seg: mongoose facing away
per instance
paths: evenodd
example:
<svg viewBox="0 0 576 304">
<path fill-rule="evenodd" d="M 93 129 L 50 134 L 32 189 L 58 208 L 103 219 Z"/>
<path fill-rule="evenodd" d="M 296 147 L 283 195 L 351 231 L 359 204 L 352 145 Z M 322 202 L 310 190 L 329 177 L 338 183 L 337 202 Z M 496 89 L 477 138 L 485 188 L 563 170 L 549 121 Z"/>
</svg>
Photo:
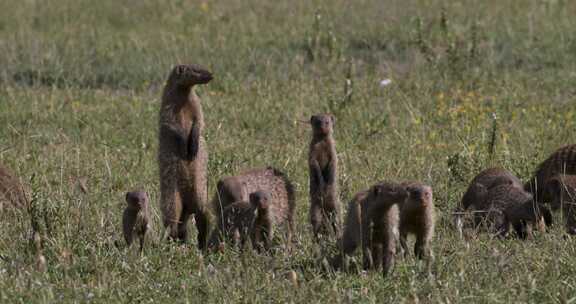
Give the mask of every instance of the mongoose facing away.
<svg viewBox="0 0 576 304">
<path fill-rule="evenodd" d="M 12 208 L 22 208 L 26 206 L 25 190 L 19 180 L 6 168 L 0 165 L 0 211 L 5 210 Z"/>
<path fill-rule="evenodd" d="M 555 210 L 561 209 L 565 220 L 565 226 L 568 233 L 572 235 L 576 235 L 576 175 L 571 175 L 557 174 L 549 179 L 546 187 L 547 195 L 550 199 L 552 209 Z"/>
<path fill-rule="evenodd" d="M 310 184 L 310 219 L 314 236 L 318 239 L 319 235 L 329 233 L 339 234 L 339 228 L 338 217 L 340 210 L 340 204 L 338 196 L 338 164 L 335 146 L 335 142 L 333 137 L 334 117 L 329 114 L 320 114 L 311 116 L 310 121 L 313 133 L 311 142 L 309 148 L 309 156 L 308 160 Z"/>
<path fill-rule="evenodd" d="M 486 213 L 484 213 L 487 224 L 492 226 L 495 229 L 498 236 L 502 237 L 506 236 L 511 224 L 516 232 L 518 237 L 522 239 L 526 238 L 528 234 L 527 225 L 533 226 L 537 225 L 542 216 L 539 206 L 533 199 L 531 194 L 514 185 L 506 184 L 501 184 L 491 188 L 486 195 Z"/>
<path fill-rule="evenodd" d="M 431 244 L 434 233 L 435 221 L 435 215 L 432 190 L 430 186 L 415 182 L 410 182 L 404 184 L 409 195 L 407 200 L 400 207 L 400 225 L 399 227 L 400 241 L 404 254 L 408 254 L 409 251 L 407 243 L 407 238 L 408 234 L 414 234 L 416 238 L 414 249 L 414 253 L 419 259 L 432 257 Z"/>
<path fill-rule="evenodd" d="M 234 246 L 244 248 L 250 234 L 255 217 L 256 210 L 249 201 L 239 201 L 227 206 L 223 211 L 223 220 L 221 232 L 224 237 L 233 241 Z"/>
<path fill-rule="evenodd" d="M 287 243 L 290 246 L 293 231 L 293 219 L 295 207 L 295 195 L 293 185 L 285 174 L 271 166 L 266 168 L 247 170 L 235 176 L 225 177 L 219 180 L 217 184 L 217 190 L 212 201 L 212 206 L 217 218 L 216 226 L 209 245 L 212 247 L 223 241 L 223 236 L 221 232 L 226 230 L 225 224 L 229 221 L 226 212 L 223 212 L 228 206 L 237 202 L 250 202 L 249 194 L 259 191 L 263 191 L 267 193 L 269 197 L 271 214 L 274 219 L 275 226 L 286 225 Z"/>
<path fill-rule="evenodd" d="M 404 187 L 397 183 L 389 182 L 381 182 L 373 185 L 370 189 L 357 193 L 349 204 L 345 224 L 345 228 L 340 243 L 341 254 L 334 258 L 332 264 L 337 268 L 341 267 L 346 257 L 351 255 L 360 245 L 363 250 L 363 263 L 365 269 L 375 268 L 379 270 L 381 266 L 385 275 L 390 272 L 394 264 L 398 231 L 399 212 L 398 205 L 404 202 L 408 196 Z"/>
<path fill-rule="evenodd" d="M 144 246 L 145 236 L 148 229 L 149 217 L 149 200 L 146 192 L 140 191 L 127 192 L 125 198 L 127 205 L 123 214 L 123 229 L 124 237 L 128 246 L 131 245 L 135 235 L 139 240 L 140 246 L 140 251 L 142 251 Z"/>
<path fill-rule="evenodd" d="M 164 226 L 169 230 L 169 237 L 186 242 L 187 236 L 187 223 L 190 215 L 194 214 L 198 233 L 198 248 L 205 249 L 210 219 L 207 204 L 207 185 L 206 176 L 207 154 L 206 145 L 202 134 L 204 122 L 200 100 L 193 90 L 194 85 L 208 83 L 212 78 L 212 74 L 202 67 L 195 65 L 176 65 L 169 76 L 163 92 L 159 123 L 159 148 L 158 157 L 160 177 L 160 205 L 163 217 Z"/>
<path fill-rule="evenodd" d="M 558 174 L 576 174 L 576 145 L 569 145 L 560 148 L 554 152 L 544 161 L 538 166 L 533 176 L 525 185 L 525 190 L 533 194 L 535 200 L 539 203 L 546 203 L 551 201 L 551 199 L 548 195 L 545 187 L 549 179 Z"/>
</svg>

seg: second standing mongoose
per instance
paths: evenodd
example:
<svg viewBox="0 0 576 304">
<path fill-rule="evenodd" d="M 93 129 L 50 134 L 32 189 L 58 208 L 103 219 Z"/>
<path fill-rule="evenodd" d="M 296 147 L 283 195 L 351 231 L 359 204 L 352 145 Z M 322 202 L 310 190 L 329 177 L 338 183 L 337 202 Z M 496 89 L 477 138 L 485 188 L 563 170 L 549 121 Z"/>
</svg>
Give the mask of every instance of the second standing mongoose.
<svg viewBox="0 0 576 304">
<path fill-rule="evenodd" d="M 205 141 L 202 135 L 204 124 L 202 108 L 199 97 L 194 93 L 193 86 L 200 84 L 205 84 L 212 80 L 212 74 L 202 67 L 195 65 L 176 65 L 169 76 L 163 92 L 159 123 L 159 148 L 158 157 L 160 176 L 160 205 L 163 217 L 164 226 L 168 229 L 170 238 L 186 242 L 187 236 L 187 223 L 190 216 L 194 213 L 198 234 L 198 249 L 205 249 L 209 230 L 210 215 L 207 205 L 207 191 L 206 168 L 208 158 Z"/>
<path fill-rule="evenodd" d="M 311 116 L 310 123 L 313 131 L 312 138 L 309 148 L 309 156 L 308 160 L 310 185 L 310 220 L 315 238 L 318 239 L 321 234 L 332 234 L 339 235 L 339 222 L 340 204 L 338 194 L 338 162 L 333 135 L 334 123 L 334 117 L 329 114 L 321 114 Z"/>
</svg>

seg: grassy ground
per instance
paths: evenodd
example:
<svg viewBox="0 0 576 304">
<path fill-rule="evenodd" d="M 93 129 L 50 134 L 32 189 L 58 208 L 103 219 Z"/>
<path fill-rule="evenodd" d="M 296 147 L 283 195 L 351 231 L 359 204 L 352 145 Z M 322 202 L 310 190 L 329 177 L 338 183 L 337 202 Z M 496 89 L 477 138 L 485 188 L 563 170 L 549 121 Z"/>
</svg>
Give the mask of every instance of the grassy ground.
<svg viewBox="0 0 576 304">
<path fill-rule="evenodd" d="M 30 216 L 26 212 L 2 217 L 0 224 L 0 301 L 25 303 L 84 302 L 269 302 L 487 302 L 572 302 L 576 296 L 576 244 L 563 236 L 561 224 L 529 241 L 491 239 L 483 235 L 472 241 L 460 240 L 450 224 L 450 214 L 471 178 L 482 168 L 501 164 L 525 179 L 552 150 L 576 140 L 576 33 L 575 2 L 563 0 L 457 1 L 428 0 L 238 1 L 114 1 L 110 0 L 0 1 L 0 160 L 30 183 L 42 218 L 47 272 L 35 271 L 35 248 L 30 242 Z M 215 81 L 199 89 L 205 110 L 211 194 L 218 178 L 250 167 L 273 165 L 287 172 L 297 186 L 297 246 L 292 256 L 229 252 L 202 258 L 192 245 L 181 247 L 163 242 L 158 206 L 157 119 L 161 89 L 173 63 L 198 62 L 214 71 Z M 307 218 L 308 190 L 306 157 L 310 131 L 304 121 L 317 112 L 333 112 L 337 118 L 335 134 L 341 167 L 341 198 L 346 203 L 354 193 L 382 179 L 402 180 L 417 179 L 433 185 L 439 220 L 434 246 L 436 260 L 431 270 L 411 259 L 400 261 L 392 275 L 323 272 L 318 262 L 325 251 L 312 242 Z M 150 193 L 154 207 L 152 241 L 143 257 L 115 249 L 113 243 L 120 238 L 120 223 L 124 191 L 140 186 Z M 285 277 L 292 270 L 298 275 L 298 289 Z M 76 185 L 83 179 L 89 191 L 82 193 Z M 378 86 L 382 79 L 392 79 L 390 86 Z"/>
</svg>

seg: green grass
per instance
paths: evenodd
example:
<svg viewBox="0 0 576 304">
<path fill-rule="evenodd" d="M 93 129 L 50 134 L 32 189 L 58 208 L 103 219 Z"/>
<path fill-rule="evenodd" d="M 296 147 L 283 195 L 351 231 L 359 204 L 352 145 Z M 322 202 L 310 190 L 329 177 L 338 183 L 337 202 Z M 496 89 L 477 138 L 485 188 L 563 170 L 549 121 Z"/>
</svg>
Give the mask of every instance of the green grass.
<svg viewBox="0 0 576 304">
<path fill-rule="evenodd" d="M 564 238 L 561 224 L 529 241 L 491 239 L 484 235 L 473 241 L 460 240 L 450 224 L 450 214 L 472 177 L 484 167 L 500 164 L 526 180 L 538 163 L 559 146 L 576 142 L 576 33 L 575 2 L 566 0 L 408 1 L 345 0 L 281 1 L 172 1 L 2 0 L 0 10 L 0 161 L 31 184 L 43 221 L 47 272 L 36 272 L 29 213 L 0 216 L 0 301 L 26 303 L 83 302 L 246 302 L 423 302 L 501 302 L 566 302 L 576 298 L 576 241 Z M 192 244 L 183 248 L 161 240 L 162 230 L 158 206 L 157 119 L 161 90 L 168 72 L 175 63 L 200 63 L 214 72 L 215 80 L 197 90 L 204 106 L 209 157 L 209 189 L 212 194 L 218 178 L 252 167 L 273 165 L 287 172 L 297 186 L 297 244 L 292 256 L 229 253 L 201 257 Z M 342 202 L 347 203 L 353 194 L 380 180 L 421 180 L 433 186 L 439 223 L 433 248 L 436 258 L 430 272 L 414 259 L 401 260 L 387 279 L 376 273 L 325 273 L 319 264 L 323 251 L 313 242 L 307 220 L 308 198 L 307 146 L 311 130 L 305 122 L 315 112 L 335 113 Z M 115 249 L 114 241 L 119 239 L 124 192 L 139 186 L 149 192 L 154 206 L 151 242 L 143 257 Z M 493 112 L 498 117 L 495 156 L 489 156 Z M 285 274 L 294 269 L 300 285 L 295 289 Z M 87 179 L 88 193 L 78 191 L 77 180 Z M 352 80 L 352 97 L 346 100 L 345 79 Z M 388 77 L 393 84 L 383 88 L 377 84 Z"/>
</svg>

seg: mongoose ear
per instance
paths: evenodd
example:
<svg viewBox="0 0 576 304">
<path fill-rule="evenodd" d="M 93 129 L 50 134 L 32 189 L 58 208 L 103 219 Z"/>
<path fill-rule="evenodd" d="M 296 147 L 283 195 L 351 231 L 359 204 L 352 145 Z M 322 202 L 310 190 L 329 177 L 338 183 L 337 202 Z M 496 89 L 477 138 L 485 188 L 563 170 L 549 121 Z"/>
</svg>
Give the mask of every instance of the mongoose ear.
<svg viewBox="0 0 576 304">
<path fill-rule="evenodd" d="M 127 203 L 130 203 L 131 199 L 131 193 L 129 192 L 128 191 L 125 195 L 125 199 Z"/>
<path fill-rule="evenodd" d="M 331 114 L 329 115 L 333 126 L 334 124 L 335 126 L 336 119 L 334 115 Z"/>
<path fill-rule="evenodd" d="M 314 125 L 318 119 L 319 118 L 315 115 L 312 115 L 310 118 L 310 124 Z"/>
</svg>

